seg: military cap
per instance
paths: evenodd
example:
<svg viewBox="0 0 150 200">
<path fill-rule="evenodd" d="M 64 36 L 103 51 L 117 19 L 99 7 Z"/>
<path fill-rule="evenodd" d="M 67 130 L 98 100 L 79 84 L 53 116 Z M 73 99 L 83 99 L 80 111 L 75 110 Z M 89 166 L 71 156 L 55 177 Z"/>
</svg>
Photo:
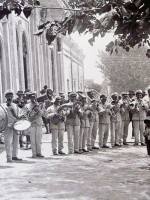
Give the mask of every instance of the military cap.
<svg viewBox="0 0 150 200">
<path fill-rule="evenodd" d="M 137 89 L 136 94 L 142 94 L 143 93 L 142 90 L 138 90 Z"/>
<path fill-rule="evenodd" d="M 73 92 L 72 91 L 69 95 L 69 97 L 76 97 L 77 95 L 77 93 Z"/>
<path fill-rule="evenodd" d="M 20 95 L 24 95 L 24 92 L 20 90 L 15 94 Z"/>
<path fill-rule="evenodd" d="M 37 95 L 36 91 L 32 91 L 34 92 L 30 91 L 28 94 L 29 98 L 33 96 L 37 96 Z"/>
<path fill-rule="evenodd" d="M 11 90 L 9 89 L 5 91 L 5 97 L 7 94 L 11 94 L 14 95 L 14 92 Z"/>
<path fill-rule="evenodd" d="M 122 96 L 126 96 L 130 93 L 126 92 L 122 92 L 121 94 Z"/>
<path fill-rule="evenodd" d="M 135 95 L 135 92 L 130 90 L 130 91 L 127 92 L 130 94 Z"/>
<path fill-rule="evenodd" d="M 56 96 L 55 99 L 56 100 L 60 100 L 61 102 L 62 98 L 60 96 Z"/>
<path fill-rule="evenodd" d="M 119 93 L 115 92 L 111 94 L 111 97 L 118 96 L 118 94 Z"/>
</svg>

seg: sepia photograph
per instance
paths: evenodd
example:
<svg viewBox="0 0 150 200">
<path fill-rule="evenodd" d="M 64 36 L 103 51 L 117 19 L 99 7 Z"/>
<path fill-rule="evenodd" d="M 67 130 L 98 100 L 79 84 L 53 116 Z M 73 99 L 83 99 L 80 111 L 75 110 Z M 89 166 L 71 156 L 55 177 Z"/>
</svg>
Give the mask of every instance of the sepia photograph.
<svg viewBox="0 0 150 200">
<path fill-rule="evenodd" d="M 0 0 L 0 200 L 150 200 L 150 0 Z"/>
</svg>

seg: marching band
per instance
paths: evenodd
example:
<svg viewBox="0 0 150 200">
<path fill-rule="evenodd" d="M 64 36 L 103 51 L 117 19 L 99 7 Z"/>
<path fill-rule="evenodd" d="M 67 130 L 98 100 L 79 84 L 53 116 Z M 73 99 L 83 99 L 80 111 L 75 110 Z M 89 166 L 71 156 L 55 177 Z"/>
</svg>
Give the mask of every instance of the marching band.
<svg viewBox="0 0 150 200">
<path fill-rule="evenodd" d="M 5 116 L 7 122 L 3 128 L 4 134 L 4 138 L 7 160 L 7 162 L 12 162 L 12 160 L 21 160 L 18 156 L 18 134 L 21 138 L 24 134 L 27 138 L 27 143 L 31 142 L 32 158 L 40 157 L 40 158 L 44 157 L 41 152 L 42 136 L 42 126 L 45 125 L 46 129 L 46 133 L 52 133 L 52 147 L 53 155 L 64 155 L 63 148 L 64 148 L 63 143 L 65 130 L 67 131 L 68 145 L 68 154 L 81 154 L 85 152 L 93 151 L 95 149 L 119 147 L 123 145 L 128 145 L 127 139 L 129 130 L 129 123 L 132 122 L 133 132 L 135 140 L 134 145 L 140 145 L 145 146 L 144 138 L 145 128 L 145 121 L 150 104 L 150 89 L 148 89 L 148 96 L 143 94 L 142 90 L 137 90 L 135 94 L 133 91 L 126 92 L 122 92 L 121 96 L 116 92 L 111 95 L 111 99 L 105 95 L 98 94 L 98 98 L 94 96 L 94 90 L 90 90 L 85 94 L 82 92 L 70 92 L 68 95 L 68 100 L 66 100 L 64 94 L 62 93 L 54 98 L 52 90 L 48 88 L 43 89 L 40 97 L 37 97 L 36 92 L 32 92 L 29 90 L 24 93 L 23 91 L 17 91 L 17 97 L 15 100 L 13 91 L 9 90 L 5 92 L 6 103 L 1 105 L 4 111 L 1 115 Z M 97 137 L 99 138 L 98 146 L 94 145 Z M 109 134 L 111 144 L 109 147 L 108 143 Z M 20 139 L 21 146 L 22 148 L 22 139 Z"/>
</svg>

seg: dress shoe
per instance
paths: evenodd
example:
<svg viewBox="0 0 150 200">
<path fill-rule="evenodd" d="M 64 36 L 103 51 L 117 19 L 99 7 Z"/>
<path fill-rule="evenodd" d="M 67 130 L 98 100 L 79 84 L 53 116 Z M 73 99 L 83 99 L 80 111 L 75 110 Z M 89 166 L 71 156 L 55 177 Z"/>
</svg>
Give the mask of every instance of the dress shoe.
<svg viewBox="0 0 150 200">
<path fill-rule="evenodd" d="M 84 149 L 81 150 L 84 152 L 90 152 L 88 150 Z"/>
<path fill-rule="evenodd" d="M 58 155 L 58 153 L 57 152 L 53 152 L 53 155 Z"/>
<path fill-rule="evenodd" d="M 146 144 L 145 143 L 141 143 L 141 146 L 146 146 Z"/>
<path fill-rule="evenodd" d="M 43 158 L 44 156 L 41 154 L 37 154 L 37 157 Z"/>
<path fill-rule="evenodd" d="M 80 151 L 78 152 L 83 153 L 83 150 L 81 149 L 78 150 Z"/>
<path fill-rule="evenodd" d="M 32 158 L 36 158 L 38 156 L 36 155 L 32 155 Z"/>
<path fill-rule="evenodd" d="M 117 143 L 114 145 L 120 147 L 120 144 Z"/>
<path fill-rule="evenodd" d="M 58 151 L 58 154 L 63 155 L 64 155 L 66 154 L 62 151 Z"/>
<path fill-rule="evenodd" d="M 89 151 L 93 151 L 93 149 L 91 148 L 86 149 Z"/>
<path fill-rule="evenodd" d="M 76 150 L 76 151 L 73 152 L 76 154 L 83 154 L 81 152 Z"/>
<path fill-rule="evenodd" d="M 20 148 L 23 148 L 24 147 L 23 144 L 20 144 Z"/>
<path fill-rule="evenodd" d="M 22 161 L 22 159 L 17 157 L 12 157 L 12 160 L 21 161 Z"/>
<path fill-rule="evenodd" d="M 138 146 L 138 143 L 134 143 L 133 146 Z"/>
<path fill-rule="evenodd" d="M 107 145 L 103 145 L 103 148 L 111 148 Z"/>
<path fill-rule="evenodd" d="M 127 142 L 123 142 L 123 145 L 128 145 L 128 143 Z"/>
<path fill-rule="evenodd" d="M 92 149 L 99 149 L 99 147 L 97 147 L 93 146 Z"/>
</svg>

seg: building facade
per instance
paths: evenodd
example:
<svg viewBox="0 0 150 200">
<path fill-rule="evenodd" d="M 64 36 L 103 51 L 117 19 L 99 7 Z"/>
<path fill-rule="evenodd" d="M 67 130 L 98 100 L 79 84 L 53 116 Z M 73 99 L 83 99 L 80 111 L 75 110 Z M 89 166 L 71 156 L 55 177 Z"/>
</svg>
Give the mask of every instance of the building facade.
<svg viewBox="0 0 150 200">
<path fill-rule="evenodd" d="M 27 19 L 22 15 L 18 17 L 13 12 L 8 18 L 3 18 L 0 22 L 0 101 L 3 102 L 4 100 L 4 93 L 6 89 L 11 89 L 15 92 L 19 90 L 24 90 L 28 88 L 37 91 L 38 95 L 41 89 L 45 84 L 54 91 L 55 95 L 61 92 L 68 92 L 78 90 L 83 90 L 84 80 L 83 59 L 84 57 L 82 52 L 76 44 L 69 38 L 60 36 L 54 41 L 52 45 L 48 46 L 47 43 L 45 33 L 40 36 L 36 36 L 33 34 L 37 31 L 38 25 L 39 25 L 47 20 L 47 19 L 51 21 L 58 20 L 62 19 L 62 9 L 58 12 L 52 10 L 46 9 L 38 8 L 33 10 L 32 15 Z M 48 1 L 48 7 L 60 7 L 64 6 L 62 1 L 58 1 Z M 46 2 L 45 0 L 42 2 Z"/>
</svg>

